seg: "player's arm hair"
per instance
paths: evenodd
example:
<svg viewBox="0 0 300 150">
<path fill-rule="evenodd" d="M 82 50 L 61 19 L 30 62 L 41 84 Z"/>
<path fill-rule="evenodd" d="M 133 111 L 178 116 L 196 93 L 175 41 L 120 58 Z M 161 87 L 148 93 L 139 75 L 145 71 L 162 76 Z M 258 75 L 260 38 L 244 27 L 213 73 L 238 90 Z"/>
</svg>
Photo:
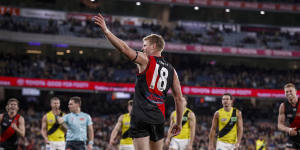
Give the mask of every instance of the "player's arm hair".
<svg viewBox="0 0 300 150">
<path fill-rule="evenodd" d="M 238 122 L 237 123 L 237 143 L 239 143 L 240 145 L 241 141 L 243 134 L 243 125 L 242 112 L 238 110 L 237 113 Z"/>
<path fill-rule="evenodd" d="M 115 140 L 117 136 L 117 135 L 122 127 L 122 125 L 123 115 L 121 115 L 118 119 L 118 121 L 115 126 L 113 130 L 112 131 L 110 139 L 111 142 L 111 140 L 115 141 Z"/>
<path fill-rule="evenodd" d="M 94 141 L 94 133 L 93 124 L 89 124 L 91 125 L 88 125 L 88 130 L 87 128 L 88 132 L 88 141 Z"/>
<path fill-rule="evenodd" d="M 195 135 L 196 123 L 196 119 L 195 115 L 191 110 L 189 113 L 189 117 L 190 121 L 189 119 L 190 133 L 190 138 L 189 143 L 192 147 L 194 141 Z"/>
<path fill-rule="evenodd" d="M 172 88 L 172 93 L 175 103 L 176 117 L 176 124 L 181 125 L 183 114 L 184 109 L 183 104 L 184 98 L 182 96 L 181 88 L 177 73 L 175 69 L 174 70 L 174 74 L 172 87 L 171 90 Z"/>
<path fill-rule="evenodd" d="M 280 107 L 279 107 L 278 122 L 278 129 L 287 133 L 289 133 L 290 128 L 285 125 L 286 120 L 285 115 L 285 108 L 284 103 L 281 103 Z"/>
<path fill-rule="evenodd" d="M 173 111 L 170 116 L 170 122 L 167 136 L 166 140 L 170 140 L 172 135 L 171 130 L 172 132 L 172 126 L 173 126 L 175 122 L 174 123 L 173 114 L 176 112 Z"/>
<path fill-rule="evenodd" d="M 47 115 L 45 114 L 42 119 L 41 133 L 42 137 L 46 140 L 48 140 L 47 131 Z"/>
<path fill-rule="evenodd" d="M 24 137 L 25 135 L 25 121 L 23 117 L 21 115 L 18 121 L 20 123 L 18 124 L 17 129 L 15 129 L 16 132 L 19 136 Z"/>
<path fill-rule="evenodd" d="M 115 48 L 119 51 L 127 56 L 129 60 L 134 60 L 134 62 L 140 65 L 145 66 L 148 64 L 148 58 L 145 54 L 141 52 L 137 52 L 128 46 L 125 42 L 114 35 L 113 33 L 108 30 L 107 29 L 104 33 L 106 37 Z"/>
<path fill-rule="evenodd" d="M 217 110 L 214 114 L 214 117 L 213 118 L 211 127 L 209 135 L 209 145 L 214 145 L 215 143 L 215 137 L 216 131 L 218 124 L 218 122 L 219 114 Z"/>
</svg>

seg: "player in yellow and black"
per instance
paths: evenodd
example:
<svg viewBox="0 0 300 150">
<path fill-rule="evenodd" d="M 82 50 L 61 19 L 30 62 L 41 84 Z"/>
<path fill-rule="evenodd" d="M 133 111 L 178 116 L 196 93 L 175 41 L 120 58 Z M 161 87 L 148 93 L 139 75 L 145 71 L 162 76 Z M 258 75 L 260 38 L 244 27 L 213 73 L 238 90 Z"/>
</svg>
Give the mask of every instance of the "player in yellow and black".
<svg viewBox="0 0 300 150">
<path fill-rule="evenodd" d="M 183 97 L 184 101 L 184 111 L 182 121 L 182 129 L 179 135 L 175 136 L 172 139 L 171 134 L 171 130 L 169 129 L 167 138 L 165 142 L 165 144 L 167 147 L 168 145 L 170 150 L 192 150 L 195 134 L 196 118 L 194 113 L 190 109 L 186 107 L 187 103 L 187 98 L 185 97 Z M 171 113 L 170 120 L 170 126 L 172 126 L 176 121 L 176 111 L 174 111 Z"/>
<path fill-rule="evenodd" d="M 262 135 L 261 135 L 257 141 L 256 139 L 256 150 L 266 150 L 267 149 L 267 145 L 265 140 L 264 139 Z"/>
<path fill-rule="evenodd" d="M 233 102 L 233 98 L 231 94 L 227 93 L 225 93 L 222 97 L 222 102 L 223 108 L 222 108 L 215 112 L 212 123 L 212 125 L 209 136 L 209 150 L 229 150 L 238 149 L 240 144 L 243 132 L 243 124 L 242 115 L 241 111 L 240 111 L 232 106 Z M 218 132 L 218 137 L 216 147 L 215 149 L 215 135 L 217 127 L 218 127 L 219 131 Z"/>
<path fill-rule="evenodd" d="M 46 144 L 46 150 L 64 150 L 65 148 L 65 133 L 66 129 L 61 125 L 59 125 L 57 121 L 57 117 L 61 117 L 65 114 L 60 110 L 60 99 L 57 97 L 53 97 L 50 101 L 51 109 L 48 113 L 43 116 L 42 121 L 42 127 L 41 132 Z"/>
<path fill-rule="evenodd" d="M 119 117 L 118 121 L 113 130 L 111 134 L 109 145 L 113 145 L 117 143 L 117 135 L 121 128 L 122 130 L 122 137 L 120 143 L 119 150 L 134 150 L 134 147 L 132 138 L 129 137 L 130 119 L 130 115 L 132 108 L 133 100 L 129 100 L 128 103 L 128 113 L 124 114 Z"/>
</svg>

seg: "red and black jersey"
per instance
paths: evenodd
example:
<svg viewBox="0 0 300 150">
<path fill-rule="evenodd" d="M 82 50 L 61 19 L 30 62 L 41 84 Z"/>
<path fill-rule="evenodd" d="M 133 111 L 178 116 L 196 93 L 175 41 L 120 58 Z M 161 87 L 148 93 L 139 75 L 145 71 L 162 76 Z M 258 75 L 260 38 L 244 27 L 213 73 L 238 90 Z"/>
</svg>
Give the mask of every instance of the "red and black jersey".
<svg viewBox="0 0 300 150">
<path fill-rule="evenodd" d="M 295 107 L 294 107 L 287 101 L 284 102 L 285 110 L 285 116 L 287 119 L 289 123 L 289 127 L 293 128 L 297 128 L 298 132 L 298 135 L 293 137 L 292 137 L 294 141 L 298 142 L 299 144 L 300 142 L 300 137 L 299 133 L 300 129 L 300 107 L 299 103 L 300 99 L 298 99 L 298 101 Z"/>
<path fill-rule="evenodd" d="M 168 90 L 169 90 L 173 83 L 174 70 L 173 66 L 169 63 L 162 57 L 149 56 L 149 61 L 147 67 L 143 73 L 137 74 L 137 77 L 135 85 L 135 89 L 134 102 L 132 111 L 131 115 L 137 119 L 141 120 L 148 123 L 157 124 L 163 123 L 165 119 L 165 101 L 167 94 Z"/>
<path fill-rule="evenodd" d="M 16 133 L 14 129 L 11 126 L 11 125 L 13 122 L 16 123 L 17 126 L 19 121 L 20 116 L 21 115 L 17 114 L 12 118 L 9 117 L 8 113 L 4 113 L 3 118 L 1 124 L 1 132 L 0 145 L 5 147 L 9 147 L 16 146 L 18 142 L 17 139 L 18 138 Z"/>
</svg>

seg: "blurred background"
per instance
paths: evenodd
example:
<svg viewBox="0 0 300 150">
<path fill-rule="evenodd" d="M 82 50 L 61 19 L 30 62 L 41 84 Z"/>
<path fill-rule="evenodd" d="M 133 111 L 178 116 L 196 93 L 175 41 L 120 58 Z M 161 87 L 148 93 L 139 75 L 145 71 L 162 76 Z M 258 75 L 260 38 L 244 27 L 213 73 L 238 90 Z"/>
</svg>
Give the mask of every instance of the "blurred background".
<svg viewBox="0 0 300 150">
<path fill-rule="evenodd" d="M 290 81 L 300 90 L 300 0 L 142 0 L 138 1 L 132 0 L 0 0 L 0 106 L 3 113 L 8 98 L 15 97 L 20 100 L 20 113 L 25 117 L 26 127 L 26 137 L 19 140 L 19 149 L 30 150 L 38 150 L 45 149 L 42 137 L 40 132 L 42 115 L 50 110 L 49 101 L 54 95 L 62 99 L 61 109 L 68 113 L 67 105 L 69 98 L 73 96 L 80 96 L 83 100 L 82 111 L 90 114 L 94 120 L 95 138 L 94 150 L 106 150 L 111 132 L 120 114 L 127 112 L 127 100 L 133 97 L 136 70 L 136 66 L 111 46 L 99 29 L 91 20 L 99 11 L 103 14 L 111 31 L 120 38 L 126 41 L 129 46 L 137 50 L 142 48 L 142 38 L 151 33 L 161 34 L 167 42 L 163 55 L 174 66 L 178 73 L 182 87 L 183 94 L 188 95 L 188 107 L 195 112 L 197 120 L 196 135 L 193 150 L 206 150 L 208 146 L 208 136 L 214 112 L 222 107 L 220 96 L 226 92 L 232 93 L 235 98 L 234 106 L 242 111 L 244 123 L 244 133 L 241 145 L 241 150 L 255 150 L 255 140 L 264 136 L 270 150 L 283 150 L 287 140 L 286 135 L 277 129 L 277 116 L 280 103 L 285 101 L 283 86 Z M 168 128 L 169 115 L 174 109 L 174 103 L 171 94 L 166 102 L 166 132 Z"/>
</svg>

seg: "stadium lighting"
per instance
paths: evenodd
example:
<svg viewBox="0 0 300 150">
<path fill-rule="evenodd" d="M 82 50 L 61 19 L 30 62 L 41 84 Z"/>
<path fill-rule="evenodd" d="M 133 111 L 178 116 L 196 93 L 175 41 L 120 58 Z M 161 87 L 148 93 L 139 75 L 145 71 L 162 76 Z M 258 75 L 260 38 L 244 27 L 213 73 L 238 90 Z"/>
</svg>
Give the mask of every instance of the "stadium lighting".
<svg viewBox="0 0 300 150">
<path fill-rule="evenodd" d="M 225 9 L 225 12 L 229 13 L 230 11 L 230 9 Z"/>
<path fill-rule="evenodd" d="M 261 16 L 262 15 L 265 15 L 265 11 L 260 11 Z"/>
<path fill-rule="evenodd" d="M 194 6 L 194 10 L 197 10 L 195 11 L 199 10 L 199 7 L 198 6 Z"/>
<path fill-rule="evenodd" d="M 40 50 L 26 50 L 26 53 L 29 54 L 41 54 L 43 52 Z"/>
<path fill-rule="evenodd" d="M 83 54 L 83 50 L 80 50 L 79 53 L 80 54 L 82 55 Z"/>
<path fill-rule="evenodd" d="M 294 70 L 298 69 L 298 65 L 296 64 L 294 64 L 293 67 L 293 69 L 296 69 Z"/>
<path fill-rule="evenodd" d="M 141 2 L 136 2 L 136 5 L 139 6 L 141 5 Z"/>
<path fill-rule="evenodd" d="M 60 51 L 58 51 L 57 50 L 56 55 L 64 55 L 64 52 Z"/>
</svg>

